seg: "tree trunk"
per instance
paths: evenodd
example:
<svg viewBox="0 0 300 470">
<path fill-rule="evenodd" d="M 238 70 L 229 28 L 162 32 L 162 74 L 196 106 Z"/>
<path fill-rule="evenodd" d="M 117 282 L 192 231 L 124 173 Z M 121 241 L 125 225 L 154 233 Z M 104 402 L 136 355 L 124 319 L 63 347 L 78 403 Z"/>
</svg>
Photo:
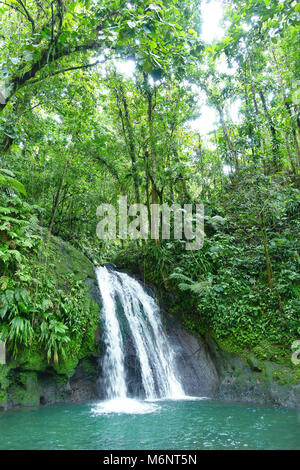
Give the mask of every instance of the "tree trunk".
<svg viewBox="0 0 300 470">
<path fill-rule="evenodd" d="M 268 122 L 270 128 L 272 141 L 272 147 L 273 161 L 275 169 L 278 170 L 279 168 L 279 145 L 276 130 L 271 117 L 268 110 L 263 92 L 259 89 L 259 93 L 265 114 L 266 119 Z"/>
<path fill-rule="evenodd" d="M 238 158 L 236 153 L 231 139 L 227 128 L 224 116 L 224 114 L 223 110 L 220 105 L 217 105 L 217 109 L 219 113 L 221 123 L 223 131 L 224 136 L 226 140 L 231 156 L 235 166 L 236 174 L 238 174 L 239 170 Z"/>
<path fill-rule="evenodd" d="M 132 125 L 130 120 L 130 116 L 125 92 L 123 87 L 120 83 L 119 92 L 116 88 L 116 94 L 122 126 L 125 141 L 131 161 L 132 174 L 134 186 L 135 191 L 136 203 L 140 203 L 140 198 L 138 176 L 137 165 L 135 145 L 134 139 L 134 135 Z"/>
<path fill-rule="evenodd" d="M 49 226 L 49 236 L 51 235 L 54 222 L 58 207 L 60 202 L 62 190 L 64 182 L 66 172 L 68 164 L 69 163 L 68 160 L 66 160 L 62 176 L 60 182 L 57 192 L 53 208 L 52 213 L 52 214 Z"/>
<path fill-rule="evenodd" d="M 300 167 L 300 150 L 297 135 L 295 127 L 293 123 L 293 118 L 292 114 L 291 107 L 290 103 L 286 100 L 285 101 L 285 106 L 287 110 L 290 120 L 291 124 L 292 134 L 296 152 L 297 157 L 296 166 L 298 170 Z"/>
</svg>

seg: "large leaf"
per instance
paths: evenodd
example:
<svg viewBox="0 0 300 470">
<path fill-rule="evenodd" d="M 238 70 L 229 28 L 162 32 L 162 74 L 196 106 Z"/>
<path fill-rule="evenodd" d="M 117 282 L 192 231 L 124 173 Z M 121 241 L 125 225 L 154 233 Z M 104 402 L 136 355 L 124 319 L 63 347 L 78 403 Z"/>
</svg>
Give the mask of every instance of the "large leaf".
<svg viewBox="0 0 300 470">
<path fill-rule="evenodd" d="M 24 185 L 14 178 L 7 175 L 0 175 L 0 187 L 5 187 L 9 189 L 13 189 L 19 192 L 25 196 L 27 195 Z"/>
</svg>

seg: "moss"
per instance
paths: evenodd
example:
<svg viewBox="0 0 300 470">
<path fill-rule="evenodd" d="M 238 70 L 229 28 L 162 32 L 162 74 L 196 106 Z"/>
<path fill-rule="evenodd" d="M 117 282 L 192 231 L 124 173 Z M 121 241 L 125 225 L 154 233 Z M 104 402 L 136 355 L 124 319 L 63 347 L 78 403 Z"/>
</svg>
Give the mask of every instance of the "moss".
<svg viewBox="0 0 300 470">
<path fill-rule="evenodd" d="M 86 358 L 81 361 L 81 364 L 85 372 L 87 372 L 89 374 L 94 374 L 95 372 L 95 361 L 92 361 L 88 358 Z"/>
<path fill-rule="evenodd" d="M 23 380 L 26 390 L 23 403 L 28 404 L 34 403 L 37 404 L 39 403 L 40 394 L 39 391 L 39 386 L 37 378 L 37 374 L 34 372 L 23 372 L 25 373 L 21 373 L 21 380 Z"/>
<path fill-rule="evenodd" d="M 262 363 L 252 354 L 250 353 L 247 358 L 247 362 L 250 367 L 253 371 L 260 372 L 262 372 L 264 367 Z"/>
<path fill-rule="evenodd" d="M 238 377 L 242 375 L 243 371 L 242 367 L 234 367 L 232 373 L 233 376 Z"/>
<path fill-rule="evenodd" d="M 263 375 L 265 379 L 269 382 L 275 382 L 281 385 L 288 385 L 290 386 L 299 382 L 299 376 L 296 370 L 287 367 L 267 361 L 263 363 L 264 368 L 263 369 Z"/>
<path fill-rule="evenodd" d="M 0 390 L 0 407 L 5 407 L 7 404 L 7 392 L 4 390 Z"/>
<path fill-rule="evenodd" d="M 10 368 L 11 367 L 5 364 L 0 364 L 0 388 L 1 390 L 5 390 L 8 388 L 9 384 L 9 380 L 8 376 Z"/>
<path fill-rule="evenodd" d="M 10 404 L 27 406 L 39 404 L 40 392 L 37 374 L 45 374 L 58 385 L 62 387 L 62 398 L 66 392 L 65 386 L 74 373 L 79 361 L 93 353 L 97 353 L 96 334 L 99 327 L 99 305 L 94 302 L 93 298 L 97 298 L 94 269 L 92 263 L 79 251 L 68 243 L 54 236 L 48 238 L 47 231 L 43 229 L 43 237 L 45 242 L 38 257 L 27 259 L 27 270 L 36 274 L 35 262 L 40 261 L 38 295 L 36 299 L 38 308 L 35 320 L 35 333 L 29 348 L 20 348 L 16 358 L 9 358 L 8 365 L 0 365 L 0 391 L 3 403 L 8 400 Z M 56 365 L 52 359 L 48 362 L 46 352 L 47 344 L 41 344 L 39 324 L 44 317 L 49 319 L 53 318 L 67 326 L 67 334 L 70 340 L 64 345 L 65 359 L 63 353 L 59 351 L 59 361 Z"/>
<path fill-rule="evenodd" d="M 21 386 L 15 383 L 10 387 L 9 391 L 10 399 L 15 403 L 19 405 L 19 404 L 23 404 L 23 401 L 25 393 L 24 387 Z"/>
<path fill-rule="evenodd" d="M 52 364 L 53 369 L 58 373 L 56 374 L 67 376 L 65 377 L 70 377 L 74 374 L 75 370 L 76 367 L 80 359 L 76 356 L 72 357 L 70 357 L 64 361 L 61 361 L 57 364 Z"/>
<path fill-rule="evenodd" d="M 10 360 L 10 368 L 21 368 L 25 370 L 34 371 L 44 371 L 48 366 L 45 356 L 45 352 L 41 351 L 40 346 L 36 343 L 32 343 L 30 349 L 23 350 L 18 354 L 17 358 Z"/>
<path fill-rule="evenodd" d="M 264 371 L 266 363 L 267 372 L 265 372 L 265 377 L 268 378 L 271 373 L 272 366 L 279 367 L 282 371 L 280 380 L 286 383 L 296 383 L 300 376 L 300 366 L 294 365 L 291 361 L 291 351 L 282 345 L 277 345 L 264 341 L 257 345 L 251 349 L 247 348 L 242 348 L 236 344 L 234 337 L 230 336 L 226 338 L 218 338 L 213 334 L 214 339 L 222 350 L 228 353 L 236 355 L 246 361 L 252 371 L 260 373 Z"/>
<path fill-rule="evenodd" d="M 47 246 L 50 256 L 51 261 L 55 264 L 55 269 L 59 277 L 60 276 L 65 275 L 69 273 L 73 273 L 76 280 L 84 280 L 89 277 L 94 277 L 94 271 L 93 264 L 82 253 L 67 242 L 63 241 L 55 236 L 51 236 L 50 240 L 47 242 Z"/>
<path fill-rule="evenodd" d="M 12 384 L 9 389 L 10 400 L 16 404 L 26 406 L 37 406 L 40 402 L 40 391 L 37 376 L 38 375 L 34 372 L 25 371 L 27 372 L 15 372 L 13 379 Z"/>
<path fill-rule="evenodd" d="M 217 343 L 221 348 L 223 350 L 226 352 L 234 354 L 243 358 L 244 359 L 246 359 L 248 351 L 244 349 L 237 345 L 235 340 L 234 337 L 229 336 L 226 338 L 219 338 L 214 335 L 213 336 L 214 338 Z"/>
<path fill-rule="evenodd" d="M 266 341 L 262 341 L 261 343 L 257 345 L 253 348 L 253 352 L 258 359 L 262 360 L 266 360 L 278 363 L 284 365 L 290 365 L 290 358 L 291 354 L 289 350 L 285 347 L 281 345 L 276 345 Z"/>
<path fill-rule="evenodd" d="M 55 380 L 58 385 L 66 385 L 68 383 L 69 377 L 65 375 L 61 375 L 57 374 L 55 376 Z"/>
<path fill-rule="evenodd" d="M 4 364 L 0 364 L 0 407 L 5 407 L 7 404 L 7 400 L 8 398 L 7 394 L 7 390 L 9 386 L 9 380 L 8 376 L 10 368 L 8 365 Z"/>
</svg>

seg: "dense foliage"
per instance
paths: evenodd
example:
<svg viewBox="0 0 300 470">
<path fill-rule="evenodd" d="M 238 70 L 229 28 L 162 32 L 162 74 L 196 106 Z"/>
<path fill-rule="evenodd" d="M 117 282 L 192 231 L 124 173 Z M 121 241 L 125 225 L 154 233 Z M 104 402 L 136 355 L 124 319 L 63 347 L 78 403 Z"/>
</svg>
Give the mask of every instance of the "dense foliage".
<svg viewBox="0 0 300 470">
<path fill-rule="evenodd" d="M 291 343 L 300 336 L 299 269 L 300 148 L 299 87 L 299 6 L 296 1 L 274 0 L 230 0 L 225 3 L 224 38 L 211 44 L 201 38 L 201 3 L 197 0 L 137 1 L 11 0 L 0 4 L 0 131 L 1 161 L 0 179 L 1 219 L 0 237 L 1 243 L 1 333 L 14 355 L 30 345 L 38 343 L 50 361 L 62 360 L 70 352 L 78 355 L 87 342 L 92 349 L 92 331 L 96 324 L 96 315 L 90 322 L 85 289 L 80 281 L 69 278 L 57 280 L 51 242 L 53 235 L 70 242 L 95 262 L 117 260 L 118 265 L 143 273 L 145 280 L 156 286 L 188 327 L 201 334 L 212 333 L 229 348 L 256 348 L 278 346 L 289 359 Z M 128 203 L 141 202 L 147 206 L 150 220 L 150 203 L 180 204 L 203 201 L 205 208 L 205 241 L 201 251 L 186 251 L 184 241 L 121 240 L 101 241 L 96 237 L 96 208 L 103 202 L 116 205 L 120 195 L 127 195 Z M 205 134 L 191 124 L 200 116 L 203 99 L 217 114 L 219 121 L 212 132 Z M 239 119 L 233 119 L 233 106 L 239 109 Z M 131 74 L 121 71 L 134 66 Z"/>
<path fill-rule="evenodd" d="M 252 184 L 248 186 L 250 177 L 245 173 L 239 182 L 240 188 L 226 188 L 228 193 L 218 208 L 211 206 L 206 216 L 206 228 L 208 233 L 202 250 L 190 253 L 186 251 L 183 242 L 169 242 L 161 246 L 146 244 L 141 249 L 133 245 L 117 252 L 116 263 L 123 267 L 128 266 L 135 272 L 141 272 L 161 293 L 165 304 L 182 317 L 186 326 L 202 335 L 211 331 L 226 347 L 241 352 L 244 348 L 251 349 L 265 342 L 275 345 L 285 346 L 284 357 L 289 359 L 291 343 L 300 335 L 299 312 L 299 264 L 298 245 L 299 223 L 298 215 L 299 201 L 298 191 L 290 186 L 284 186 L 281 176 L 272 179 L 272 187 L 263 177 L 260 188 L 267 193 L 264 198 L 264 213 L 269 256 L 271 261 L 272 288 L 268 285 L 264 233 L 257 215 L 257 203 L 253 204 L 253 193 Z"/>
<path fill-rule="evenodd" d="M 17 195 L 7 197 L 3 196 L 2 201 L 8 205 L 1 208 L 1 294 L 0 298 L 1 304 L 0 312 L 1 322 L 1 339 L 7 342 L 14 358 L 18 357 L 19 353 L 30 346 L 45 353 L 45 359 L 58 363 L 59 358 L 64 360 L 71 357 L 75 360 L 87 351 L 94 350 L 94 333 L 98 323 L 98 310 L 92 307 L 92 302 L 89 298 L 86 287 L 82 280 L 76 279 L 73 273 L 65 272 L 56 265 L 63 260 L 58 259 L 56 242 L 48 237 L 38 225 L 38 219 L 34 213 L 38 209 L 21 200 Z"/>
</svg>

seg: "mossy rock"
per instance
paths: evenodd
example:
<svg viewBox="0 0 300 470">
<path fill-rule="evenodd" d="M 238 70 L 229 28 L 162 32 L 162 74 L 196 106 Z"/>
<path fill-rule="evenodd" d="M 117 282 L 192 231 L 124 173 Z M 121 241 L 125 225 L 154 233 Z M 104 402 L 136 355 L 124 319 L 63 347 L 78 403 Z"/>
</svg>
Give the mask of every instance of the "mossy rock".
<svg viewBox="0 0 300 470">
<path fill-rule="evenodd" d="M 4 390 L 0 390 L 0 408 L 5 408 L 7 404 L 7 398 L 8 400 L 7 394 L 8 393 Z"/>
<path fill-rule="evenodd" d="M 262 372 L 264 368 L 264 367 L 261 361 L 258 360 L 253 354 L 249 354 L 247 358 L 247 362 L 251 369 L 256 372 Z"/>
<path fill-rule="evenodd" d="M 52 260 L 55 265 L 55 269 L 59 277 L 60 276 L 72 273 L 76 280 L 85 280 L 88 278 L 93 278 L 95 277 L 93 264 L 89 261 L 87 257 L 69 243 L 62 240 L 52 235 L 48 243 L 48 248 L 53 256 Z"/>
<path fill-rule="evenodd" d="M 95 363 L 94 359 L 92 362 L 91 358 L 84 358 L 81 362 L 82 367 L 87 374 L 91 374 L 93 375 L 96 373 L 95 368 Z"/>
<path fill-rule="evenodd" d="M 76 366 L 78 365 L 79 359 L 78 357 L 71 357 L 63 361 L 62 361 L 57 364 L 52 364 L 53 369 L 60 375 L 62 376 L 71 377 L 74 373 Z"/>
<path fill-rule="evenodd" d="M 0 364 L 0 408 L 6 408 L 7 406 L 8 397 L 7 390 L 9 386 L 10 383 L 8 375 L 9 375 L 10 368 L 8 365 L 4 364 Z"/>
<path fill-rule="evenodd" d="M 256 345 L 253 349 L 253 353 L 258 360 L 265 361 L 269 361 L 281 364 L 290 364 L 290 355 L 291 357 L 290 351 L 285 348 L 281 345 L 277 345 L 270 343 L 266 341 L 262 341 L 260 344 Z"/>
<path fill-rule="evenodd" d="M 280 385 L 291 385 L 299 383 L 299 378 L 297 373 L 291 369 L 277 364 L 272 363 L 268 361 L 264 363 L 264 375 L 267 380 L 271 382 L 277 383 Z"/>
<path fill-rule="evenodd" d="M 213 334 L 212 333 L 212 338 L 216 341 L 220 348 L 225 352 L 242 357 L 245 359 L 247 355 L 247 351 L 243 349 L 239 346 L 236 344 L 236 340 L 235 337 L 229 336 L 225 338 L 220 338 Z"/>
<path fill-rule="evenodd" d="M 9 394 L 10 400 L 15 404 L 25 406 L 35 406 L 39 405 L 40 401 L 40 394 L 39 385 L 36 372 L 14 372 L 14 379 L 11 386 L 9 388 Z"/>
<path fill-rule="evenodd" d="M 37 346 L 37 345 L 33 344 L 31 348 L 21 351 L 17 357 L 10 360 L 9 364 L 11 368 L 22 368 L 23 370 L 34 371 L 45 371 L 48 366 L 45 356 Z"/>
<path fill-rule="evenodd" d="M 9 380 L 8 376 L 10 368 L 11 367 L 5 364 L 0 364 L 0 390 L 5 390 L 8 388 L 9 384 Z"/>
</svg>

